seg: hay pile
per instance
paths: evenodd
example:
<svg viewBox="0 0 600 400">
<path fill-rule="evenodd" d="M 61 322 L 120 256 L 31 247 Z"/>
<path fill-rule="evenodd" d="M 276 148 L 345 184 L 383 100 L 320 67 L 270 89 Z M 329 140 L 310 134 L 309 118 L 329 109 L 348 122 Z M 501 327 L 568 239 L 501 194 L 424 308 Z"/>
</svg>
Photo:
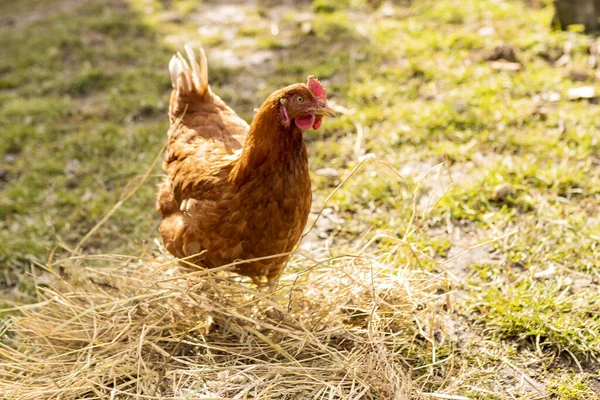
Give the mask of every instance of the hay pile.
<svg viewBox="0 0 600 400">
<path fill-rule="evenodd" d="M 419 392 L 412 384 L 403 360 L 420 329 L 443 302 L 435 294 L 442 280 L 398 265 L 398 254 L 387 253 L 383 256 L 341 256 L 316 263 L 296 257 L 283 279 L 275 296 L 257 292 L 254 285 L 226 273 L 183 270 L 171 260 L 126 260 L 113 256 L 100 256 L 109 267 L 89 267 L 86 257 L 72 257 L 51 266 L 56 280 L 50 287 L 39 287 L 39 303 L 22 309 L 5 327 L 0 344 L 0 392 L 5 399 L 190 399 L 195 398 L 326 399 L 392 399 L 419 398 Z"/>
</svg>

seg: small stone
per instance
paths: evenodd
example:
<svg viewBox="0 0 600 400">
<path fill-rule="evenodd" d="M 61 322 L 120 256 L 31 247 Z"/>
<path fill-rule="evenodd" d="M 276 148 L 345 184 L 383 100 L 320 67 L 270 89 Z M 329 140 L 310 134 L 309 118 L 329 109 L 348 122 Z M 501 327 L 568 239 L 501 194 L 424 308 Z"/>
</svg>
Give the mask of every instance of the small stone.
<svg viewBox="0 0 600 400">
<path fill-rule="evenodd" d="M 387 18 L 392 18 L 396 16 L 396 11 L 393 6 L 390 2 L 386 2 L 380 7 L 380 11 L 383 16 Z"/>
<path fill-rule="evenodd" d="M 16 162 L 17 158 L 17 156 L 16 154 L 8 153 L 10 154 L 6 154 L 4 158 L 4 161 L 9 164 L 12 165 Z"/>
<path fill-rule="evenodd" d="M 490 26 L 483 26 L 477 30 L 477 34 L 481 36 L 486 37 L 494 36 L 496 32 L 495 31 L 494 27 Z"/>
<path fill-rule="evenodd" d="M 577 87 L 568 89 L 567 96 L 570 100 L 591 99 L 595 98 L 595 91 L 594 87 L 590 86 L 585 86 L 581 87 Z"/>
<path fill-rule="evenodd" d="M 303 34 L 307 35 L 311 35 L 315 33 L 313 26 L 311 22 L 312 21 L 306 20 L 308 21 L 303 21 L 301 24 L 301 30 Z"/>
<path fill-rule="evenodd" d="M 592 75 L 585 71 L 581 70 L 571 70 L 569 73 L 568 77 L 573 81 L 577 81 L 582 82 L 589 81 L 592 77 Z"/>
<path fill-rule="evenodd" d="M 510 45 L 502 45 L 496 47 L 486 58 L 487 61 L 498 61 L 503 60 L 507 62 L 521 64 L 517 57 L 514 48 Z"/>
<path fill-rule="evenodd" d="M 504 200 L 507 196 L 514 192 L 513 186 L 508 183 L 503 183 L 498 185 L 494 188 L 491 198 L 491 199 L 495 201 L 500 201 Z"/>
</svg>

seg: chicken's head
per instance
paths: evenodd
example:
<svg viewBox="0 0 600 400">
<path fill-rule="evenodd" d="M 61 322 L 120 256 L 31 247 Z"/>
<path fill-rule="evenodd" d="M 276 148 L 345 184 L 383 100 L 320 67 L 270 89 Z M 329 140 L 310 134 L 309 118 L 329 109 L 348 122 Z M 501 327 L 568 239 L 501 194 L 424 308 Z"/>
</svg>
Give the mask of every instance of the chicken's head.
<svg viewBox="0 0 600 400">
<path fill-rule="evenodd" d="M 288 126 L 292 123 L 303 131 L 309 130 L 310 128 L 317 129 L 320 127 L 324 116 L 334 117 L 335 113 L 333 109 L 327 105 L 327 94 L 325 89 L 319 81 L 311 75 L 308 78 L 307 84 L 303 84 L 293 85 L 285 89 L 280 98 L 280 109 L 281 119 L 284 125 Z"/>
</svg>

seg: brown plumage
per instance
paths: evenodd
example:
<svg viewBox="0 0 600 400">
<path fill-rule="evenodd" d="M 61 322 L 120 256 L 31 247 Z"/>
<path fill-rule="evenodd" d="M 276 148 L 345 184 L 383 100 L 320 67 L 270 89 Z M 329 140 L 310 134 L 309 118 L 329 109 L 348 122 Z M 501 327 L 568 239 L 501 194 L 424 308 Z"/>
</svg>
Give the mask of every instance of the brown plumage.
<svg viewBox="0 0 600 400">
<path fill-rule="evenodd" d="M 307 84 L 295 84 L 273 92 L 258 110 L 250 127 L 209 88 L 205 55 L 201 47 L 199 64 L 192 49 L 186 46 L 190 64 L 179 54 L 173 57 L 169 65 L 173 86 L 169 107 L 170 127 L 164 165 L 168 176 L 160 186 L 157 201 L 157 209 L 163 215 L 160 230 L 166 248 L 175 256 L 206 268 L 218 267 L 235 261 L 263 257 L 290 252 L 300 240 L 311 207 L 311 190 L 306 149 L 302 135 L 305 130 L 319 127 L 323 116 L 334 116 L 333 110 L 327 106 L 325 90 L 317 80 L 310 76 Z M 282 256 L 238 265 L 234 271 L 253 278 L 256 282 L 265 276 L 270 283 L 276 282 L 289 257 Z"/>
</svg>

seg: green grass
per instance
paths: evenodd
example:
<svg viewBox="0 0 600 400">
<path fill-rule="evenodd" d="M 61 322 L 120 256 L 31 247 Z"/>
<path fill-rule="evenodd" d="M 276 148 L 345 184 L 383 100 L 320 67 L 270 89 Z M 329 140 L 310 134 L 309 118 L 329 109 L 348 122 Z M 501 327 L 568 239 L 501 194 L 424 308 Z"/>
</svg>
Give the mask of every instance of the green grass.
<svg viewBox="0 0 600 400">
<path fill-rule="evenodd" d="M 3 132 L 0 154 L 3 168 L 8 171 L 8 180 L 1 184 L 0 214 L 2 222 L 0 237 L 0 263 L 14 267 L 14 271 L 26 268 L 31 260 L 42 260 L 54 245 L 62 243 L 72 246 L 105 214 L 108 208 L 118 200 L 125 185 L 137 175 L 143 174 L 160 150 L 166 125 L 164 114 L 169 83 L 161 61 L 170 55 L 166 48 L 157 44 L 157 33 L 138 18 L 134 12 L 116 2 L 113 7 L 104 7 L 101 2 L 90 2 L 76 9 L 74 17 L 68 13 L 52 14 L 38 22 L 2 33 L 2 45 L 12 56 L 0 61 L 3 80 L 12 86 L 0 95 L 0 128 Z M 119 210 L 118 214 L 88 247 L 99 249 L 109 242 L 116 252 L 138 251 L 139 242 L 150 238 L 156 226 L 154 214 L 136 212 L 142 209 L 151 211 L 153 190 L 151 184 L 144 187 L 126 208 Z"/>
<path fill-rule="evenodd" d="M 355 151 L 355 123 L 366 128 L 360 152 L 378 155 L 400 171 L 405 179 L 398 184 L 374 164 L 367 164 L 329 204 L 346 223 L 336 227 L 338 240 L 352 240 L 371 228 L 387 232 L 393 237 L 412 240 L 417 249 L 441 262 L 457 249 L 516 230 L 514 234 L 489 246 L 500 256 L 494 264 L 485 259 L 463 261 L 458 272 L 463 279 L 447 291 L 457 298 L 448 315 L 473 338 L 456 341 L 444 348 L 444 354 L 473 374 L 453 393 L 482 398 L 504 398 L 505 393 L 492 385 L 503 356 L 538 378 L 557 399 L 595 398 L 588 381 L 598 370 L 600 318 L 599 272 L 600 258 L 600 138 L 599 134 L 600 106 L 586 101 L 568 101 L 566 91 L 582 84 L 568 79 L 568 68 L 551 66 L 542 56 L 560 51 L 568 39 L 573 41 L 573 68 L 587 69 L 588 36 L 550 31 L 551 7 L 529 8 L 517 1 L 417 1 L 411 7 L 394 6 L 395 16 L 385 16 L 362 1 L 337 2 L 320 0 L 302 8 L 311 13 L 311 31 L 302 31 L 293 9 L 284 10 L 279 25 L 281 37 L 272 37 L 263 9 L 248 15 L 257 25 L 240 25 L 231 41 L 222 33 L 198 37 L 196 20 L 205 6 L 177 1 L 170 9 L 165 2 L 94 0 L 71 9 L 42 14 L 35 23 L 18 22 L 15 29 L 1 28 L 0 45 L 11 56 L 0 59 L 0 167 L 7 172 L 0 184 L 0 263 L 8 281 L 24 274 L 32 262 L 42 262 L 57 243 L 73 247 L 120 198 L 129 183 L 146 172 L 163 145 L 167 126 L 166 111 L 170 86 L 166 68 L 171 53 L 185 41 L 200 40 L 207 49 L 212 87 L 247 120 L 271 91 L 314 74 L 323 80 L 332 99 L 351 111 L 325 123 L 319 131 L 307 133 L 316 205 L 320 205 L 340 179 L 358 163 Z M 153 213 L 156 177 L 152 176 L 86 244 L 84 251 L 138 254 L 157 236 L 158 217 Z M 418 219 L 420 230 L 408 239 L 404 237 L 412 209 L 414 186 L 431 167 L 444 161 L 439 187 L 453 185 L 427 219 Z M 259 50 L 273 52 L 274 64 L 226 68 L 210 56 L 223 48 L 233 48 L 242 59 Z M 513 46 L 524 67 L 516 72 L 493 70 L 484 57 L 502 42 Z M 431 391 L 449 387 L 450 366 L 442 362 L 433 369 L 417 369 L 413 374 Z M 431 363 L 431 348 L 414 346 L 414 368 Z M 32 10 L 8 3 L 0 5 L 0 14 L 21 18 Z M 492 199 L 495 186 L 509 182 L 514 191 L 504 199 Z M 430 175 L 417 196 L 421 209 L 434 181 Z M 435 273 L 446 273 L 447 265 L 431 262 L 418 265 Z M 183 22 L 164 22 L 160 16 L 166 11 L 179 13 Z M 498 358 L 480 353 L 479 340 L 500 353 Z M 560 93 L 560 101 L 550 103 L 539 99 L 547 92 Z M 494 28 L 493 36 L 484 36 L 477 31 L 486 24 Z M 338 177 L 318 175 L 322 168 L 334 168 Z M 480 384 L 490 387 L 489 394 L 472 388 Z M 34 10 L 39 10 L 39 2 L 26 0 Z M 377 244 L 382 251 L 392 244 L 382 241 Z M 564 366 L 564 358 L 580 363 Z M 540 271 L 554 270 L 540 279 Z"/>
</svg>

